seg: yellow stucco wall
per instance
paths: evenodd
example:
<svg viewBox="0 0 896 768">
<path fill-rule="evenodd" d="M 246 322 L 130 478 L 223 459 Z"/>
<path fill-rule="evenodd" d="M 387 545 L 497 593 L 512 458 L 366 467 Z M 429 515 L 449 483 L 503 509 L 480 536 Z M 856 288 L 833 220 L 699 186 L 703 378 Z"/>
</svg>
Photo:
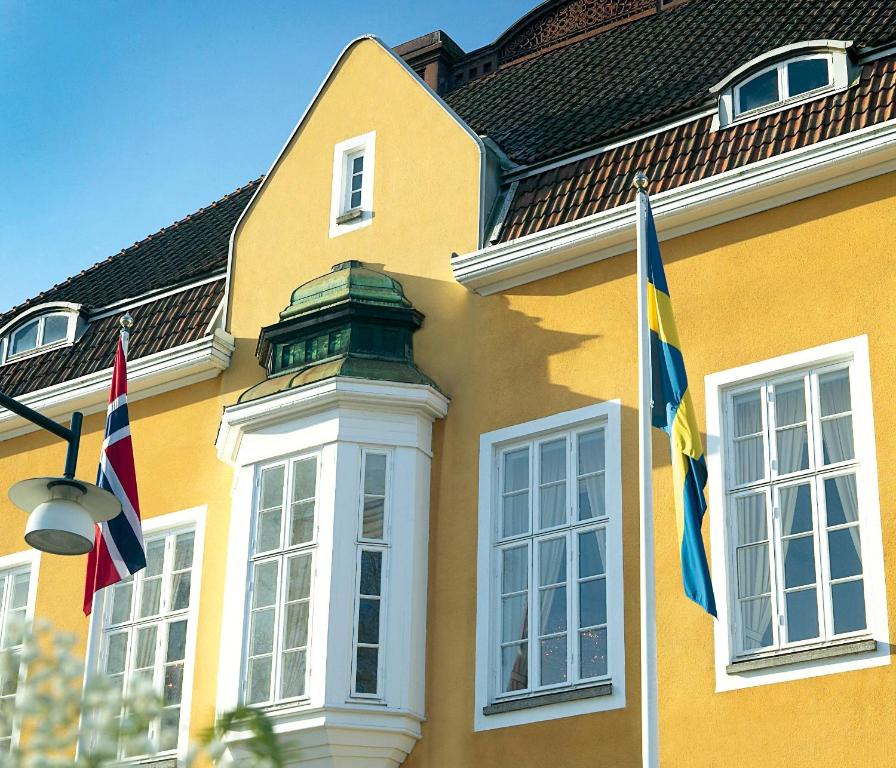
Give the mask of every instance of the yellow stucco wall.
<svg viewBox="0 0 896 768">
<path fill-rule="evenodd" d="M 213 444 L 222 407 L 263 376 L 254 356 L 260 326 L 275 322 L 294 287 L 346 259 L 359 259 L 396 277 L 427 321 L 415 338 L 415 360 L 452 398 L 449 416 L 434 428 L 427 657 L 427 722 L 407 765 L 412 768 L 508 765 L 619 768 L 641 765 L 638 656 L 637 459 L 634 255 L 627 254 L 488 297 L 475 296 L 452 280 L 449 256 L 477 248 L 480 156 L 475 141 L 375 41 L 356 44 L 345 56 L 236 234 L 229 325 L 238 343 L 232 366 L 221 378 L 134 404 L 131 410 L 143 510 L 147 516 L 208 504 L 192 729 L 206 725 L 215 697 L 231 470 L 216 459 Z M 626 709 L 480 733 L 473 733 L 478 455 L 480 433 L 617 397 L 623 402 L 622 432 L 627 705 Z M 890 370 L 895 356 L 890 299 L 896 292 L 896 264 L 890 244 L 896 241 L 896 175 L 892 174 L 663 243 L 663 253 L 700 425 L 704 425 L 703 377 L 709 373 L 861 334 L 869 336 L 885 550 L 896 546 L 896 481 L 889 470 L 896 455 L 896 394 Z M 893 764 L 890 747 L 896 734 L 889 712 L 896 686 L 896 671 L 891 666 L 721 694 L 714 693 L 712 621 L 682 596 L 671 505 L 667 447 L 659 433 L 654 444 L 657 543 L 659 666 L 663 766 L 885 766 Z M 373 224 L 333 240 L 328 237 L 333 145 L 374 129 L 377 133 Z M 37 611 L 83 636 L 87 626 L 79 612 L 84 560 L 43 557 Z M 0 475 L 6 481 L 62 468 L 63 449 L 51 439 L 35 434 L 0 443 Z M 86 423 L 79 476 L 92 477 L 101 438 L 102 416 L 94 415 Z M 0 530 L 0 553 L 20 550 L 24 517 L 0 498 L 0 511 L 10 523 Z M 890 556 L 886 590 L 892 614 L 896 592 Z"/>
</svg>

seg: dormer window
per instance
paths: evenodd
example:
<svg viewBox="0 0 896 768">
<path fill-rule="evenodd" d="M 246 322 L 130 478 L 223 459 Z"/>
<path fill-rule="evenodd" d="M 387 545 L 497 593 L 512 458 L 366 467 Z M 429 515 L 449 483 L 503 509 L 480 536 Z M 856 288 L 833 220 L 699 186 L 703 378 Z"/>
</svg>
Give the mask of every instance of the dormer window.
<svg viewBox="0 0 896 768">
<path fill-rule="evenodd" d="M 737 116 L 772 106 L 789 100 L 823 91 L 832 85 L 831 56 L 823 54 L 801 58 L 777 64 L 755 75 L 735 88 L 735 99 Z"/>
<path fill-rule="evenodd" d="M 709 91 L 719 97 L 719 113 L 713 129 L 723 128 L 735 122 L 750 120 L 760 115 L 789 107 L 847 87 L 859 71 L 850 60 L 848 52 L 852 45 L 851 41 L 814 40 L 788 45 L 765 53 L 747 62 L 727 76 Z"/>
<path fill-rule="evenodd" d="M 373 186 L 375 131 L 339 143 L 334 147 L 331 213 L 329 233 L 332 238 L 373 223 Z"/>
<path fill-rule="evenodd" d="M 79 329 L 80 307 L 62 302 L 33 308 L 14 320 L 5 327 L 0 329 L 0 337 L 2 341 L 3 362 L 10 362 L 16 359 L 61 346 L 74 341 Z"/>
</svg>

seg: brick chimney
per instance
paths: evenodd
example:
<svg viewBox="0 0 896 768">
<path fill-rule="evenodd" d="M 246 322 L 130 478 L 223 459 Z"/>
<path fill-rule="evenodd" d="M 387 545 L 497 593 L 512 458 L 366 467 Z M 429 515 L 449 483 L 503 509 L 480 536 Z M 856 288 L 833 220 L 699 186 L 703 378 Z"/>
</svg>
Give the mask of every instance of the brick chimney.
<svg viewBox="0 0 896 768">
<path fill-rule="evenodd" d="M 466 54 L 444 31 L 437 30 L 394 47 L 394 49 L 436 93 L 443 94 L 452 86 L 452 73 L 454 65 Z"/>
</svg>

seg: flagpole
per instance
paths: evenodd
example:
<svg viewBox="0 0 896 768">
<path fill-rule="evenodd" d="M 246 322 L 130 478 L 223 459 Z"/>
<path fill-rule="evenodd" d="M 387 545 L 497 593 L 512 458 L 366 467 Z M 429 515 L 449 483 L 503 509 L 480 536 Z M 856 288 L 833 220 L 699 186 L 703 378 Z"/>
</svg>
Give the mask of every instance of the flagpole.
<svg viewBox="0 0 896 768">
<path fill-rule="evenodd" d="M 134 318 L 127 312 L 119 318 L 120 331 L 120 335 L 123 351 L 126 359 L 128 352 L 128 347 L 130 331 L 134 324 Z"/>
<path fill-rule="evenodd" d="M 652 492 L 651 415 L 652 400 L 650 342 L 647 312 L 647 253 L 648 249 L 646 220 L 648 212 L 647 176 L 639 170 L 633 182 L 637 190 L 637 271 L 638 293 L 638 343 L 639 465 L 640 533 L 640 602 L 642 745 L 642 768 L 659 768 L 658 694 L 657 675 L 655 570 L 654 561 L 654 537 Z"/>
</svg>

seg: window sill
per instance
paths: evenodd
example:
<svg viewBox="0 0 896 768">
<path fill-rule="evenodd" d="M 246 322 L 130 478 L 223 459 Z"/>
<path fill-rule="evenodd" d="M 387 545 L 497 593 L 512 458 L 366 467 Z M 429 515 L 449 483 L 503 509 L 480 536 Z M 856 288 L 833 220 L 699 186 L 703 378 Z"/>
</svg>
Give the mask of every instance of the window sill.
<svg viewBox="0 0 896 768">
<path fill-rule="evenodd" d="M 613 690 L 611 681 L 588 686 L 541 694 L 495 702 L 482 708 L 485 716 L 539 707 L 544 705 L 561 703 L 589 698 L 612 695 Z"/>
<path fill-rule="evenodd" d="M 178 762 L 175 752 L 169 752 L 147 757 L 135 758 L 131 760 L 124 760 L 116 765 L 121 766 L 147 768 L 177 768 Z"/>
<path fill-rule="evenodd" d="M 872 638 L 859 638 L 796 649 L 782 651 L 766 656 L 743 659 L 728 664 L 725 671 L 729 674 L 736 674 L 787 666 L 800 663 L 818 661 L 843 656 L 874 652 L 877 648 L 877 641 Z"/>
<path fill-rule="evenodd" d="M 335 220 L 336 224 L 339 225 L 346 224 L 357 220 L 361 218 L 363 214 L 362 208 L 355 208 L 357 209 L 352 209 L 338 216 Z"/>
</svg>

